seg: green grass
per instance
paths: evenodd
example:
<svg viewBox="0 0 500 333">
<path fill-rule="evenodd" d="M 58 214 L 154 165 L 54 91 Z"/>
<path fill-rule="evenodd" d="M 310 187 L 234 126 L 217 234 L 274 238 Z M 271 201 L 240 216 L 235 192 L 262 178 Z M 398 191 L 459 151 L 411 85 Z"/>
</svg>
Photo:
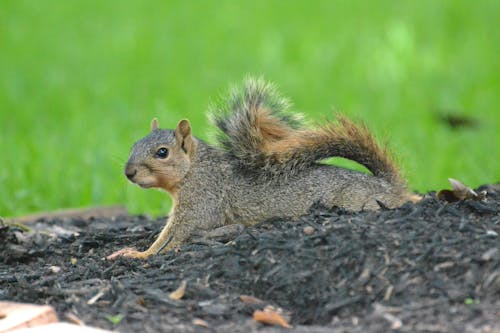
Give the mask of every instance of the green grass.
<svg viewBox="0 0 500 333">
<path fill-rule="evenodd" d="M 147 133 L 151 118 L 158 116 L 162 127 L 172 127 L 182 118 L 190 118 L 196 136 L 207 138 L 207 122 L 204 114 L 208 104 L 226 91 L 230 84 L 239 83 L 248 74 L 264 77 L 277 83 L 282 93 L 292 99 L 295 109 L 316 120 L 331 116 L 336 110 L 365 121 L 379 137 L 387 137 L 400 161 L 413 189 L 424 191 L 448 187 L 447 178 L 452 176 L 472 186 L 500 181 L 499 44 L 499 6 L 497 1 L 272 1 L 267 0 L 247 1 L 9 1 L 3 0 L 0 10 L 0 216 L 12 216 L 42 210 L 93 205 L 124 204 L 133 213 L 166 214 L 170 203 L 162 192 L 143 190 L 126 182 L 122 170 L 132 143 Z M 476 128 L 454 131 L 437 120 L 436 110 L 472 117 L 479 122 Z"/>
</svg>

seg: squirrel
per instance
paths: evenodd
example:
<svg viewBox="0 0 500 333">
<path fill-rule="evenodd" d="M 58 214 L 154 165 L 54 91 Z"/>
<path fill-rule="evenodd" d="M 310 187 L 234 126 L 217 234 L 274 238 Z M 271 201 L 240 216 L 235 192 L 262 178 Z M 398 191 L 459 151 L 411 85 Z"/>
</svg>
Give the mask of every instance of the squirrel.
<svg viewBox="0 0 500 333">
<path fill-rule="evenodd" d="M 138 251 L 133 248 L 126 248 L 109 255 L 108 260 L 122 256 L 143 259 L 175 248 L 186 242 L 196 233 L 234 224 L 248 226 L 276 217 L 298 217 L 307 213 L 311 206 L 318 203 L 328 207 L 339 207 L 350 211 L 373 210 L 398 207 L 408 201 L 417 202 L 421 197 L 408 191 L 406 184 L 386 148 L 380 146 L 365 125 L 357 125 L 345 116 L 339 115 L 336 122 L 328 122 L 315 128 L 309 128 L 298 114 L 289 113 L 289 102 L 280 96 L 273 85 L 261 79 L 247 79 L 242 90 L 234 90 L 227 100 L 212 107 L 210 114 L 212 122 L 218 130 L 216 147 L 192 136 L 191 126 L 188 120 L 181 120 L 174 130 L 160 129 L 157 118 L 152 120 L 150 134 L 134 144 L 125 168 L 125 175 L 132 182 L 144 188 L 159 188 L 168 192 L 173 200 L 173 207 L 166 225 L 152 245 L 145 251 Z M 320 163 L 328 157 L 342 157 L 356 162 L 366 167 L 371 174 Z"/>
</svg>

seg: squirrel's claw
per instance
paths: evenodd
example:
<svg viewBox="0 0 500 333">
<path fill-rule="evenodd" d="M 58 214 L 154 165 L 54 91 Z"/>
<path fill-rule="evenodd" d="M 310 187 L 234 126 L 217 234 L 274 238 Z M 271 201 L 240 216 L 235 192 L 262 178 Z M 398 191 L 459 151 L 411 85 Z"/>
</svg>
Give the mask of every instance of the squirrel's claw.
<svg viewBox="0 0 500 333">
<path fill-rule="evenodd" d="M 148 257 L 150 253 L 138 251 L 134 248 L 123 248 L 123 249 L 116 251 L 110 255 L 105 258 L 108 260 L 115 260 L 120 257 L 136 258 L 140 259 L 144 259 Z"/>
</svg>

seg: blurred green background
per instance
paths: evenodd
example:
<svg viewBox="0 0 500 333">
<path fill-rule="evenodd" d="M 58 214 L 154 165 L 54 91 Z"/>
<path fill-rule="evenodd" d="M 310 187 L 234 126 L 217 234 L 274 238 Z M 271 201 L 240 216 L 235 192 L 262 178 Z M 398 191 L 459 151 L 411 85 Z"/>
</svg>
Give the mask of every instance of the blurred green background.
<svg viewBox="0 0 500 333">
<path fill-rule="evenodd" d="M 412 189 L 426 191 L 449 187 L 447 177 L 454 177 L 472 186 L 499 181 L 500 122 L 499 101 L 499 1 L 281 1 L 265 0 L 243 1 L 109 1 L 97 0 L 75 1 L 1 1 L 0 13 L 0 216 L 14 216 L 42 210 L 95 205 L 124 204 L 132 213 L 167 214 L 170 203 L 165 193 L 141 189 L 127 182 L 122 170 L 132 144 L 148 132 L 150 119 L 157 116 L 162 127 L 171 128 L 182 118 L 190 118 L 196 136 L 207 139 L 208 129 L 205 113 L 208 104 L 249 75 L 262 76 L 278 85 L 281 92 L 293 101 L 295 110 L 306 113 L 310 119 L 319 120 L 336 110 L 365 121 L 380 138 L 387 138 L 401 163 Z M 453 128 L 443 117 L 465 118 L 467 126 Z"/>
</svg>

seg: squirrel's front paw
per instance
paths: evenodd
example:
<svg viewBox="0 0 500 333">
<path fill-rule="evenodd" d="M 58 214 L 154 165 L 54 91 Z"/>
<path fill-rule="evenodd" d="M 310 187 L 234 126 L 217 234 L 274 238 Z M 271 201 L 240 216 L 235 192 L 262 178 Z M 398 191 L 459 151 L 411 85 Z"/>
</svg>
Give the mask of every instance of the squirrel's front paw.
<svg viewBox="0 0 500 333">
<path fill-rule="evenodd" d="M 138 251 L 134 248 L 124 248 L 122 249 L 117 251 L 106 257 L 107 260 L 114 260 L 118 258 L 119 257 L 124 257 L 133 258 L 144 259 L 148 257 L 150 253 Z"/>
</svg>

